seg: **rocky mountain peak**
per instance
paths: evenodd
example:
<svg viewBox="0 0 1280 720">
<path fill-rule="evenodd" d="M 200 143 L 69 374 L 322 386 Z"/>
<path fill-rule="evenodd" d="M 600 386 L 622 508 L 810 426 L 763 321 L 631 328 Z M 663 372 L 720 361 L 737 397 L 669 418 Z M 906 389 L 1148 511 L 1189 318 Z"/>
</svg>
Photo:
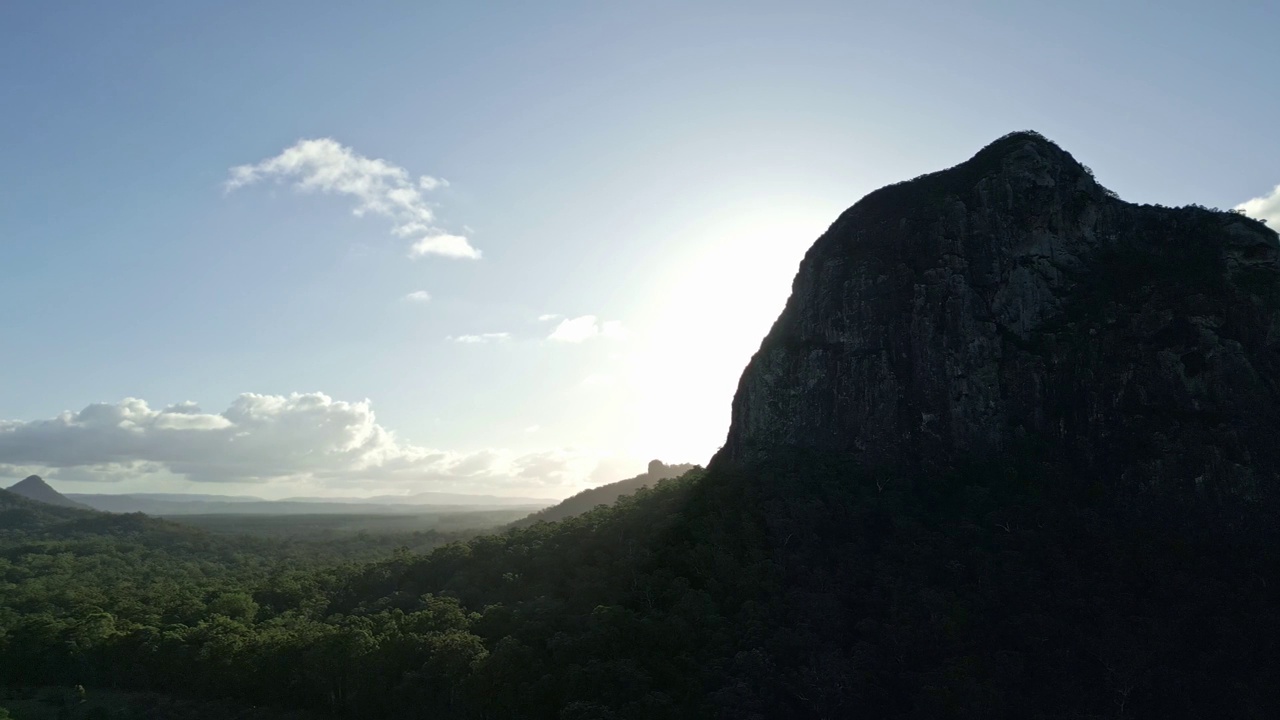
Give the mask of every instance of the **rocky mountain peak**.
<svg viewBox="0 0 1280 720">
<path fill-rule="evenodd" d="M 851 454 L 867 466 L 930 473 L 968 459 L 989 459 L 1032 444 L 1084 474 L 1143 490 L 1175 486 L 1250 498 L 1273 492 L 1280 469 L 1274 436 L 1280 425 L 1280 240 L 1264 224 L 1238 215 L 1199 207 L 1173 208 L 1127 204 L 1097 183 L 1090 171 L 1059 146 L 1034 132 L 1003 136 L 958 166 L 874 191 L 845 212 L 812 247 L 801 264 L 788 304 L 744 373 L 734 403 L 731 431 L 716 462 L 751 461 L 783 447 Z"/>
</svg>

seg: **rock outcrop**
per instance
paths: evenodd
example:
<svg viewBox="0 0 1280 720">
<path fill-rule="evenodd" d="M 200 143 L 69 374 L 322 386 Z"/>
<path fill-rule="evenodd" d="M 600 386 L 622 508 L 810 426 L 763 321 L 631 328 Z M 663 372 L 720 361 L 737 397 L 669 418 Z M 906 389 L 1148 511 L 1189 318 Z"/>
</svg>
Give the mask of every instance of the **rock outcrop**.
<svg viewBox="0 0 1280 720">
<path fill-rule="evenodd" d="M 969 459 L 991 459 L 1029 442 L 1045 449 L 1080 473 L 1142 492 L 1167 488 L 1253 499 L 1276 494 L 1280 463 L 1280 245 L 1273 229 L 1230 211 L 1134 205 L 1120 200 L 1068 153 L 1034 132 L 1005 135 L 956 167 L 875 191 L 847 210 L 809 250 L 798 271 L 790 300 L 740 379 L 727 441 L 714 462 L 750 462 L 783 447 L 851 454 L 868 467 L 931 473 Z"/>
<path fill-rule="evenodd" d="M 509 525 L 509 527 L 526 527 L 539 522 L 553 522 L 578 515 L 589 511 L 600 505 L 611 505 L 625 495 L 632 495 L 642 488 L 654 486 L 661 480 L 679 477 L 698 466 L 691 464 L 666 464 L 658 460 L 651 460 L 648 465 L 646 472 L 631 478 L 582 491 L 553 506 L 538 511 Z"/>
</svg>

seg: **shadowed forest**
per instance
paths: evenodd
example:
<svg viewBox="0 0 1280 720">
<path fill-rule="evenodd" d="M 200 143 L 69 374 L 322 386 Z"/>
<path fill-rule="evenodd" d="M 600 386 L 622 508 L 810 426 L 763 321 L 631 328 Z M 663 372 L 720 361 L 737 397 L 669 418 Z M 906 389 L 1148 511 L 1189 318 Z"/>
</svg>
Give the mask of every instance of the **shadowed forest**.
<svg viewBox="0 0 1280 720">
<path fill-rule="evenodd" d="M 321 549 L 269 539 L 213 535 L 164 521 L 41 506 L 5 493 L 0 538 L 0 670 L 15 707 L 56 708 L 57 717 L 181 717 L 155 710 L 156 696 L 170 697 L 167 712 L 215 718 L 199 701 L 229 704 L 231 717 L 352 717 L 559 718 L 830 717 L 1262 717 L 1279 703 L 1280 607 L 1276 527 L 1255 509 L 1226 507 L 1210 522 L 1194 507 L 1129 499 L 1038 462 L 972 468 L 936 483 L 870 476 L 857 469 L 798 454 L 742 474 L 729 469 L 695 470 L 576 517 L 447 543 L 424 554 L 398 549 L 382 560 L 362 563 L 358 545 Z"/>
</svg>

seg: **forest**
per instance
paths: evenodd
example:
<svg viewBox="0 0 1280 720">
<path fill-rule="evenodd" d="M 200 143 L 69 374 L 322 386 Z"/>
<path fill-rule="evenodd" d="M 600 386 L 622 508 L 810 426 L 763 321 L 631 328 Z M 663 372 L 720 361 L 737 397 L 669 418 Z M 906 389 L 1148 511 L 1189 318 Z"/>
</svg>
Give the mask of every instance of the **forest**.
<svg viewBox="0 0 1280 720">
<path fill-rule="evenodd" d="M 9 712 L 45 706 L 53 717 L 186 717 L 503 718 L 1043 717 L 1269 717 L 1280 704 L 1280 563 L 1274 515 L 1254 505 L 1220 503 L 1211 513 L 1184 500 L 1133 496 L 1072 475 L 1069 469 L 1028 456 L 966 467 L 945 477 L 914 478 L 879 475 L 829 457 L 793 453 L 756 466 L 700 468 L 572 518 L 471 537 L 433 536 L 439 547 L 365 549 L 335 541 L 329 546 L 206 532 L 138 515 L 113 515 L 41 506 L 5 493 L 0 518 L 0 676 Z"/>
</svg>

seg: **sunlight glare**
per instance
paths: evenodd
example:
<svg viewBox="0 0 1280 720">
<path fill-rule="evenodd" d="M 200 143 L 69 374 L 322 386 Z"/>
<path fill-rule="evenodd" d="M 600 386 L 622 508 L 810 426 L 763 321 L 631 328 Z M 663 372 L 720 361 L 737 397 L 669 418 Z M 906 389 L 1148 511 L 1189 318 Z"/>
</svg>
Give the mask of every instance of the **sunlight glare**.
<svg viewBox="0 0 1280 720">
<path fill-rule="evenodd" d="M 726 209 L 681 233 L 689 250 L 656 285 L 641 315 L 647 341 L 633 368 L 636 415 L 635 453 L 704 464 L 723 442 L 730 418 L 730 404 L 742 371 L 783 308 L 804 252 L 835 218 L 838 210 L 801 197 L 758 202 Z"/>
</svg>

